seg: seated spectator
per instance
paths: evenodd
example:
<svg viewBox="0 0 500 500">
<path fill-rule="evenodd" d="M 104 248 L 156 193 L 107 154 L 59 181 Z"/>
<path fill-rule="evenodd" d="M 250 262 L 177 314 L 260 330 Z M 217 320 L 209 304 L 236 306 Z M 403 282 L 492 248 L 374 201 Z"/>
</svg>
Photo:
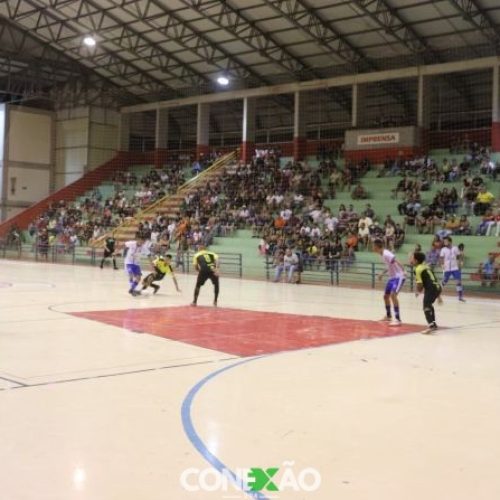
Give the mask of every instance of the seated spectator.
<svg viewBox="0 0 500 500">
<path fill-rule="evenodd" d="M 370 232 L 370 238 L 372 241 L 376 239 L 380 239 L 384 237 L 385 231 L 379 224 L 376 220 L 369 228 Z"/>
<path fill-rule="evenodd" d="M 490 223 L 493 219 L 494 218 L 491 211 L 488 211 L 482 216 L 481 221 L 478 225 L 476 229 L 476 233 L 474 233 L 478 236 L 485 236 L 488 229 Z"/>
<path fill-rule="evenodd" d="M 385 230 L 384 233 L 384 240 L 386 248 L 390 250 L 394 250 L 395 234 L 395 224 L 391 222 L 386 222 L 384 226 Z"/>
<path fill-rule="evenodd" d="M 284 271 L 288 276 L 288 282 L 291 283 L 293 278 L 294 272 L 298 269 L 299 259 L 297 254 L 293 253 L 291 248 L 287 248 L 284 255 L 279 253 L 275 262 L 275 273 L 274 282 L 279 282 L 281 275 Z"/>
<path fill-rule="evenodd" d="M 455 215 L 450 215 L 444 224 L 444 228 L 450 231 L 450 235 L 455 234 L 456 234 L 456 229 L 457 231 L 460 226 L 460 222 Z"/>
<path fill-rule="evenodd" d="M 482 215 L 491 209 L 493 203 L 495 199 L 492 193 L 486 190 L 486 186 L 479 186 L 479 191 L 476 198 L 475 215 Z"/>
<path fill-rule="evenodd" d="M 463 209 L 465 209 L 467 215 L 471 215 L 474 211 L 474 209 L 478 192 L 476 188 L 464 178 L 464 185 L 462 188 L 462 192 L 461 196 Z"/>
<path fill-rule="evenodd" d="M 406 208 L 404 214 L 404 228 L 406 228 L 406 226 L 415 226 L 417 217 L 418 216 L 417 211 L 413 208 Z"/>
<path fill-rule="evenodd" d="M 370 238 L 370 233 L 369 228 L 366 224 L 365 222 L 360 219 L 358 231 L 358 236 L 359 240 L 364 247 L 365 249 L 366 247 L 367 249 Z"/>
<path fill-rule="evenodd" d="M 280 215 L 279 215 L 275 218 L 274 223 L 274 225 L 275 229 L 280 230 L 281 230 L 285 227 L 286 223 L 285 219 Z"/>
<path fill-rule="evenodd" d="M 494 230 L 495 230 L 495 234 L 493 235 L 497 238 L 499 237 L 500 229 L 500 210 L 498 207 L 496 210 L 496 214 L 492 215 L 492 219 L 488 221 L 488 225 L 485 236 L 489 236 L 492 235 Z"/>
<path fill-rule="evenodd" d="M 368 196 L 366 191 L 363 186 L 359 182 L 355 187 L 351 194 L 352 199 L 366 199 Z"/>
<path fill-rule="evenodd" d="M 312 268 L 313 266 L 318 260 L 320 256 L 320 252 L 313 239 L 306 246 L 305 251 L 303 254 L 303 258 L 304 268 L 308 267 Z"/>
<path fill-rule="evenodd" d="M 436 236 L 431 244 L 431 248 L 426 255 L 426 261 L 432 270 L 439 264 L 440 260 L 440 255 L 441 249 L 443 245 L 442 240 Z"/>
<path fill-rule="evenodd" d="M 469 220 L 467 219 L 467 215 L 462 215 L 459 220 L 459 223 L 458 228 L 455 229 L 454 234 L 463 235 L 471 235 L 472 233 L 472 228 L 471 228 Z"/>
<path fill-rule="evenodd" d="M 343 250 L 341 256 L 341 267 L 343 271 L 348 271 L 348 270 L 355 261 L 355 252 L 354 248 L 346 243 L 343 248 Z"/>
<path fill-rule="evenodd" d="M 367 203 L 364 211 L 363 214 L 365 217 L 369 217 L 372 221 L 375 221 L 376 220 L 375 213 L 370 203 Z M 369 224 L 367 224 L 368 226 L 369 228 Z"/>
<path fill-rule="evenodd" d="M 393 198 L 397 199 L 399 191 L 400 192 L 405 193 L 413 188 L 414 182 L 406 175 L 397 183 L 396 188 L 392 190 L 392 192 Z"/>
<path fill-rule="evenodd" d="M 495 254 L 490 253 L 487 258 L 484 262 L 479 264 L 478 272 L 481 278 L 481 286 L 487 286 L 488 282 L 490 287 L 494 287 L 499 280 L 499 266 L 495 264 Z"/>
<path fill-rule="evenodd" d="M 399 225 L 401 224 L 396 224 L 395 232 L 394 237 L 394 247 L 397 251 L 404 243 L 405 237 L 405 233 L 404 229 Z"/>
</svg>

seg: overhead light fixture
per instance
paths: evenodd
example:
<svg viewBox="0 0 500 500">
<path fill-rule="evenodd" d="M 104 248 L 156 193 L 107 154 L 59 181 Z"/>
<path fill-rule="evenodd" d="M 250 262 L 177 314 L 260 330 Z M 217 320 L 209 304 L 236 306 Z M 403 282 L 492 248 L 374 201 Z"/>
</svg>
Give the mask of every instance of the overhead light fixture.
<svg viewBox="0 0 500 500">
<path fill-rule="evenodd" d="M 94 47 L 96 44 L 96 40 L 91 36 L 87 36 L 83 39 L 83 43 L 87 46 L 90 47 Z"/>
<path fill-rule="evenodd" d="M 228 78 L 224 76 L 221 76 L 217 78 L 217 80 L 218 84 L 222 86 L 227 86 L 229 84 L 229 80 Z"/>
</svg>

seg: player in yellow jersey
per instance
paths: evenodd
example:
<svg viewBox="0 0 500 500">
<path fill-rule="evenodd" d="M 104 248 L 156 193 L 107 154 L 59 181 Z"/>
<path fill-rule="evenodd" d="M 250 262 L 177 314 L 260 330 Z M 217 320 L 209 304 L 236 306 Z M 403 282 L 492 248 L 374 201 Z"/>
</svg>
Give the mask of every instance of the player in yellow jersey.
<svg viewBox="0 0 500 500">
<path fill-rule="evenodd" d="M 213 305 L 217 307 L 217 303 L 219 292 L 219 257 L 213 252 L 208 251 L 204 245 L 199 245 L 199 251 L 193 256 L 193 265 L 198 272 L 198 275 L 194 293 L 194 299 L 191 305 L 196 306 L 200 289 L 209 278 L 214 286 L 214 300 Z"/>
<path fill-rule="evenodd" d="M 152 283 L 156 281 L 161 281 L 165 275 L 170 275 L 175 285 L 177 292 L 181 291 L 179 288 L 177 280 L 171 264 L 172 259 L 172 255 L 168 254 L 165 257 L 161 256 L 156 257 L 152 262 L 154 272 L 150 273 L 143 279 L 142 284 L 142 290 L 140 291 L 146 290 L 150 285 L 154 290 L 153 294 L 156 294 L 160 288 L 160 286 Z"/>
<path fill-rule="evenodd" d="M 420 333 L 427 334 L 432 333 L 438 329 L 435 317 L 434 302 L 442 303 L 441 295 L 442 291 L 442 288 L 431 269 L 425 262 L 425 255 L 421 252 L 414 252 L 412 259 L 412 263 L 415 267 L 416 295 L 424 291 L 423 306 L 424 312 L 428 325 L 427 329 Z"/>
</svg>

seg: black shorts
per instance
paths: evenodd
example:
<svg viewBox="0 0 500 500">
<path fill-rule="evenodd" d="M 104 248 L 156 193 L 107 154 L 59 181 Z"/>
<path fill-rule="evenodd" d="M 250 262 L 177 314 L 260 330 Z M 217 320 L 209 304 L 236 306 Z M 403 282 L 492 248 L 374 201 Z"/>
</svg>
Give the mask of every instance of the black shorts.
<svg viewBox="0 0 500 500">
<path fill-rule="evenodd" d="M 146 275 L 145 282 L 147 279 L 147 281 L 151 280 L 152 281 L 159 281 L 163 279 L 165 275 L 165 274 L 157 272 L 152 272 L 154 273 L 150 273 L 147 277 Z"/>
<path fill-rule="evenodd" d="M 212 280 L 210 281 L 215 285 L 213 286 L 218 285 L 219 281 L 219 277 L 215 275 L 215 273 L 211 270 L 209 270 L 205 271 L 203 270 L 199 272 L 197 279 L 196 286 L 199 287 L 203 286 L 208 279 Z"/>
<path fill-rule="evenodd" d="M 441 287 L 439 286 L 438 288 L 432 287 L 434 288 L 426 289 L 424 292 L 423 305 L 424 309 L 430 307 L 437 299 L 440 295 L 442 291 Z"/>
<path fill-rule="evenodd" d="M 114 256 L 114 251 L 111 251 L 111 252 L 105 249 L 104 252 L 104 258 L 108 258 Z"/>
</svg>

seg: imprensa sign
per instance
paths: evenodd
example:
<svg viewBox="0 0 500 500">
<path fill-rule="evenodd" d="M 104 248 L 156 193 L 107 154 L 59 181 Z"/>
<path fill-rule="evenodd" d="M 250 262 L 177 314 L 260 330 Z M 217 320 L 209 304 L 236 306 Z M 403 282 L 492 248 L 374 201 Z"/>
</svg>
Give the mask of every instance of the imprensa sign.
<svg viewBox="0 0 500 500">
<path fill-rule="evenodd" d="M 400 140 L 400 134 L 397 132 L 384 132 L 386 133 L 362 134 L 358 135 L 357 140 L 357 146 L 365 146 L 399 144 Z"/>
</svg>

